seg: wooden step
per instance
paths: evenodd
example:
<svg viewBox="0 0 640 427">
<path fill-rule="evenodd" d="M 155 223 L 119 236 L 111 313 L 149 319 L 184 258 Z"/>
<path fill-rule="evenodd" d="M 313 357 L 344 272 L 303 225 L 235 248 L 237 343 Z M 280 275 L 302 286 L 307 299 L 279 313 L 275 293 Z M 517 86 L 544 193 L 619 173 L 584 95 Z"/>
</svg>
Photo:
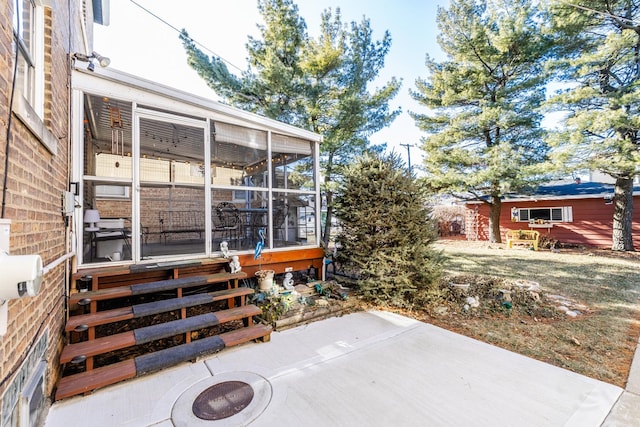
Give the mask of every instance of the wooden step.
<svg viewBox="0 0 640 427">
<path fill-rule="evenodd" d="M 119 382 L 127 379 L 134 378 L 136 374 L 135 362 L 132 358 L 118 363 L 62 378 L 58 382 L 55 399 L 58 400 L 73 396 L 87 393 L 101 387 Z"/>
<path fill-rule="evenodd" d="M 64 347 L 60 357 L 60 364 L 69 363 L 76 357 L 80 356 L 91 357 L 101 354 L 129 347 L 136 345 L 136 339 L 133 331 L 126 332 L 79 343 L 69 344 Z"/>
<path fill-rule="evenodd" d="M 172 321 L 137 329 L 92 340 L 66 345 L 63 349 L 60 359 L 60 363 L 70 363 L 75 357 L 82 356 L 87 358 L 112 351 L 119 350 L 124 348 L 142 344 L 196 330 L 210 327 L 236 320 L 248 319 L 261 313 L 261 309 L 254 305 L 246 305 L 238 307 Z"/>
<path fill-rule="evenodd" d="M 91 276 L 90 290 L 94 290 L 132 285 L 133 284 L 144 283 L 175 278 L 182 278 L 219 273 L 229 272 L 229 259 L 223 258 L 207 258 L 205 259 L 152 263 L 144 262 L 139 264 L 126 266 L 103 266 L 88 268 L 82 268 L 72 275 L 72 280 L 75 285 L 82 277 Z"/>
<path fill-rule="evenodd" d="M 184 362 L 196 359 L 207 354 L 218 352 L 225 348 L 224 342 L 220 337 L 216 335 L 173 347 L 136 357 L 135 358 L 136 371 L 138 375 L 141 375 L 157 371 Z"/>
<path fill-rule="evenodd" d="M 181 278 L 175 279 L 171 279 L 152 282 L 130 285 L 131 293 L 133 295 L 141 295 L 153 293 L 171 291 L 180 288 L 186 288 L 198 286 L 202 286 L 207 284 L 207 280 L 205 276 L 197 276 L 193 277 Z M 215 276 L 222 276 L 223 281 L 227 281 L 229 279 L 226 274 L 218 274 Z"/>
<path fill-rule="evenodd" d="M 198 294 L 177 298 L 141 304 L 98 312 L 74 316 L 70 317 L 65 326 L 65 331 L 69 332 L 74 331 L 83 330 L 89 327 L 93 327 L 114 322 L 133 319 L 183 308 L 240 297 L 253 294 L 255 290 L 245 287 L 226 289 L 208 293 Z"/>
<path fill-rule="evenodd" d="M 256 316 L 262 313 L 261 309 L 254 305 L 248 305 L 244 306 L 238 307 L 220 311 L 216 311 L 215 314 L 218 319 L 219 323 L 224 323 L 236 320 L 244 319 L 244 318 Z"/>
<path fill-rule="evenodd" d="M 242 279 L 247 277 L 246 273 L 241 272 L 237 273 L 218 273 L 207 275 L 157 281 L 97 290 L 95 291 L 79 292 L 69 296 L 69 304 L 77 304 L 81 300 L 87 300 L 90 302 L 100 301 L 137 295 L 147 294 L 162 291 L 175 290 L 179 288 L 186 288 L 210 284 L 227 282 L 234 280 Z"/>
<path fill-rule="evenodd" d="M 80 292 L 70 295 L 68 299 L 70 304 L 78 304 L 81 300 L 96 301 L 108 300 L 113 299 L 131 296 L 130 286 L 123 286 L 121 287 L 109 288 L 96 291 L 92 291 Z"/>
<path fill-rule="evenodd" d="M 129 320 L 133 318 L 132 307 L 123 307 L 121 308 L 88 314 L 73 316 L 67 320 L 65 327 L 66 332 L 76 331 L 80 332 L 86 328 L 125 320 Z"/>
<path fill-rule="evenodd" d="M 175 269 L 189 267 L 198 266 L 202 265 L 202 262 L 197 260 L 189 260 L 185 261 L 173 261 L 142 264 L 131 265 L 129 269 L 131 273 L 146 271 L 158 270 Z M 217 260 L 208 260 L 208 262 L 214 262 L 226 264 L 229 261 L 225 259 L 219 259 Z"/>
<path fill-rule="evenodd" d="M 131 307 L 134 318 L 139 318 L 190 307 L 207 304 L 214 302 L 214 299 L 212 295 L 208 293 L 203 293 L 199 294 L 189 295 L 181 297 L 134 305 Z"/>
<path fill-rule="evenodd" d="M 148 271 L 166 270 L 170 270 L 193 267 L 198 267 L 207 264 L 211 264 L 228 265 L 228 259 L 222 258 L 212 258 L 204 260 L 190 260 L 170 262 L 145 263 L 141 264 L 135 264 L 127 266 L 104 266 L 89 268 L 84 268 L 73 274 L 73 279 L 76 280 L 83 276 L 88 275 L 95 277 L 109 277 L 122 275 L 127 276 L 136 273 Z"/>
<path fill-rule="evenodd" d="M 266 342 L 270 341 L 270 335 L 272 331 L 272 327 L 270 325 L 256 324 L 251 326 L 224 333 L 219 335 L 224 342 L 226 347 L 230 347 L 254 340 L 261 340 L 262 342 Z"/>
<path fill-rule="evenodd" d="M 161 370 L 168 367 L 187 361 L 196 359 L 207 354 L 218 352 L 225 348 L 261 338 L 265 341 L 269 341 L 270 335 L 272 328 L 267 325 L 258 324 L 222 334 L 205 338 L 189 343 L 176 346 L 148 354 L 136 357 L 135 361 L 137 374 L 140 375 Z"/>
<path fill-rule="evenodd" d="M 83 394 L 99 388 L 141 375 L 163 369 L 185 361 L 194 360 L 205 355 L 220 351 L 231 346 L 258 339 L 268 342 L 273 328 L 266 325 L 259 324 L 211 337 L 152 353 L 136 357 L 122 362 L 62 378 L 58 384 L 55 399 L 59 400 L 76 395 Z"/>
</svg>

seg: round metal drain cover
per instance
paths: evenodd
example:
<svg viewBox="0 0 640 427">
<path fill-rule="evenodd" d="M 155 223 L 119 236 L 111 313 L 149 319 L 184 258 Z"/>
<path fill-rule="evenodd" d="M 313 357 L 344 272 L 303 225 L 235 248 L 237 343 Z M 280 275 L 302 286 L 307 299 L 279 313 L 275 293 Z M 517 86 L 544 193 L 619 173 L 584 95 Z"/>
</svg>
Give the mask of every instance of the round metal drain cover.
<svg viewBox="0 0 640 427">
<path fill-rule="evenodd" d="M 254 389 L 248 384 L 241 381 L 228 381 L 216 384 L 206 389 L 197 396 L 193 403 L 192 408 L 193 414 L 200 419 L 209 421 L 225 419 L 237 414 L 247 407 L 252 401 L 254 397 Z"/>
</svg>

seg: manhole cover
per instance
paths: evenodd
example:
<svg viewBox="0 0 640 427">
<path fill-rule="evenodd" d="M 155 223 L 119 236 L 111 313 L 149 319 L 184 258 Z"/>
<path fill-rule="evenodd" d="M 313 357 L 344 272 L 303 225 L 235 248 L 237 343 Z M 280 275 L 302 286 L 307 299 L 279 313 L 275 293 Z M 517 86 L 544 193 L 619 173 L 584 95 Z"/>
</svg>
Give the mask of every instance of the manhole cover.
<svg viewBox="0 0 640 427">
<path fill-rule="evenodd" d="M 240 381 L 226 381 L 212 386 L 206 389 L 197 396 L 193 403 L 192 408 L 193 414 L 197 417 L 204 420 L 219 420 L 227 418 L 239 413 L 251 403 L 254 396 L 253 388 L 247 383 Z"/>
</svg>

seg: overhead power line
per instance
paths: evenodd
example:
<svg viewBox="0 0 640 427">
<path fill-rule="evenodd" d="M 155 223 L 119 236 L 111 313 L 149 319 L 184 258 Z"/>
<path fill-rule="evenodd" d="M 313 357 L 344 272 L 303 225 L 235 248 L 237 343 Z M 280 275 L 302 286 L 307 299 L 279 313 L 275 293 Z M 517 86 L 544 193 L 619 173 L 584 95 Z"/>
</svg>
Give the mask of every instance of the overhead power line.
<svg viewBox="0 0 640 427">
<path fill-rule="evenodd" d="M 138 3 L 134 0 L 130 0 L 131 4 L 132 3 L 154 18 L 170 28 L 180 34 L 182 33 L 182 31 L 159 16 Z M 198 46 L 224 62 L 230 66 L 236 69 L 241 72 L 243 72 L 242 69 L 215 52 L 211 49 L 196 40 L 191 37 L 189 37 L 191 41 Z"/>
</svg>

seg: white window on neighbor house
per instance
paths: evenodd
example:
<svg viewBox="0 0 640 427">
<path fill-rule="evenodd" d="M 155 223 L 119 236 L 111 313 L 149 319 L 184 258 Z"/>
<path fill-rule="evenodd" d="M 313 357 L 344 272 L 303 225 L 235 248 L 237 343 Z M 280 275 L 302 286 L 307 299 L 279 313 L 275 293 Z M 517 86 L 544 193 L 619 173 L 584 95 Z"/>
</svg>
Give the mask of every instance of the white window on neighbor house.
<svg viewBox="0 0 640 427">
<path fill-rule="evenodd" d="M 44 114 L 44 6 L 40 0 L 17 0 L 17 10 L 14 11 L 13 22 L 14 41 L 17 45 L 18 54 L 17 61 L 16 88 L 16 95 L 20 94 L 35 113 L 41 118 Z"/>
<path fill-rule="evenodd" d="M 572 206 L 566 206 L 564 207 L 553 207 L 531 208 L 518 208 L 518 221 L 523 222 L 541 221 L 548 222 L 573 222 L 572 211 Z"/>
</svg>

